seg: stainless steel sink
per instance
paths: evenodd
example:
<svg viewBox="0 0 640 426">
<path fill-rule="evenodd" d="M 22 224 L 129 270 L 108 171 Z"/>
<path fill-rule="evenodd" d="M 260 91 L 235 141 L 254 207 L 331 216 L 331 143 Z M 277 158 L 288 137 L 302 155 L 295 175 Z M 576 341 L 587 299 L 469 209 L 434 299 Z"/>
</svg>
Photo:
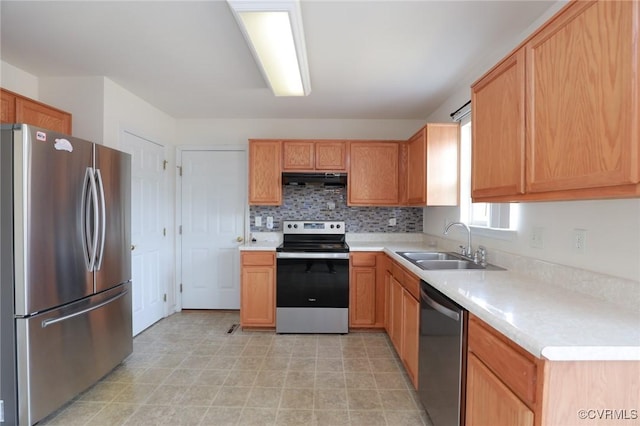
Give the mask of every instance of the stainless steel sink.
<svg viewBox="0 0 640 426">
<path fill-rule="evenodd" d="M 459 254 L 450 252 L 428 252 L 395 252 L 399 255 L 408 260 L 422 269 L 427 270 L 455 270 L 463 269 L 486 270 L 504 270 L 504 268 L 489 264 L 483 265 L 468 259 Z"/>
<path fill-rule="evenodd" d="M 441 252 L 399 252 L 397 253 L 409 260 L 414 261 L 427 261 L 456 260 L 461 258 L 456 255 L 451 253 Z"/>
<path fill-rule="evenodd" d="M 487 269 L 479 264 L 477 264 L 471 261 L 463 260 L 419 260 L 414 263 L 424 269 L 432 270 L 447 269 Z"/>
</svg>

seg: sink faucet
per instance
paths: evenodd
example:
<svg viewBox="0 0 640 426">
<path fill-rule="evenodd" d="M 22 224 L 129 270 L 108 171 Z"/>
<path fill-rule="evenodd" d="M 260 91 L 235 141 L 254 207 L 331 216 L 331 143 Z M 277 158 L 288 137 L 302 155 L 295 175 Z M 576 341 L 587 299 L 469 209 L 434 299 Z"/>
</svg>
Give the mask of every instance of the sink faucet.
<svg viewBox="0 0 640 426">
<path fill-rule="evenodd" d="M 467 247 L 460 246 L 461 248 L 461 254 L 464 256 L 472 256 L 471 239 L 471 235 L 470 228 L 465 224 L 461 222 L 452 222 L 446 226 L 445 231 L 444 229 L 444 234 L 447 235 L 449 230 L 452 226 L 457 225 L 462 227 L 466 229 L 468 238 Z"/>
</svg>

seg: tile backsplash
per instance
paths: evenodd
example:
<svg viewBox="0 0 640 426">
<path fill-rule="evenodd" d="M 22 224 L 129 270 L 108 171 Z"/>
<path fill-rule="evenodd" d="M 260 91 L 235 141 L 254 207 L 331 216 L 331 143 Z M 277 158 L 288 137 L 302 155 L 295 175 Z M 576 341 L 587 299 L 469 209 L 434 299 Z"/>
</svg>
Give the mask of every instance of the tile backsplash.
<svg viewBox="0 0 640 426">
<path fill-rule="evenodd" d="M 264 232 L 269 231 L 266 227 L 266 217 L 273 217 L 274 226 L 272 231 L 281 231 L 283 220 L 337 220 L 346 222 L 346 231 L 364 233 L 371 232 L 382 233 L 423 232 L 423 208 L 419 207 L 349 207 L 346 202 L 347 196 L 347 187 L 325 187 L 320 185 L 290 186 L 283 186 L 283 204 L 279 206 L 250 206 L 250 214 L 251 232 Z M 255 227 L 255 216 L 262 216 L 262 226 Z M 396 226 L 390 226 L 388 221 L 392 218 L 396 218 Z"/>
</svg>

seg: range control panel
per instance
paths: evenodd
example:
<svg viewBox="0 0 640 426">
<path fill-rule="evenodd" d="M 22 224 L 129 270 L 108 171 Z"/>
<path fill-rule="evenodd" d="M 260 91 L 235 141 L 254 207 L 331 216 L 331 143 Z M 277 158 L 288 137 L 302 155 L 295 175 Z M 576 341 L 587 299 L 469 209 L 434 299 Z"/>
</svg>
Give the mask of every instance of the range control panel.
<svg viewBox="0 0 640 426">
<path fill-rule="evenodd" d="M 345 222 L 341 221 L 283 221 L 283 234 L 345 234 Z"/>
</svg>

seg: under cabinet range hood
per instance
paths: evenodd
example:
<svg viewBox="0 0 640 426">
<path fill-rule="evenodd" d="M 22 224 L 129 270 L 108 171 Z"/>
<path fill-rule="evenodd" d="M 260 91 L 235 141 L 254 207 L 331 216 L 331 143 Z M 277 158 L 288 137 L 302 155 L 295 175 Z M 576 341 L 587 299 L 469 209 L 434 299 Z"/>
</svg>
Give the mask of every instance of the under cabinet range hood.
<svg viewBox="0 0 640 426">
<path fill-rule="evenodd" d="M 320 172 L 312 173 L 296 173 L 282 172 L 282 181 L 283 185 L 306 185 L 310 184 L 330 186 L 346 186 L 347 182 L 347 173 L 324 173 Z"/>
</svg>

